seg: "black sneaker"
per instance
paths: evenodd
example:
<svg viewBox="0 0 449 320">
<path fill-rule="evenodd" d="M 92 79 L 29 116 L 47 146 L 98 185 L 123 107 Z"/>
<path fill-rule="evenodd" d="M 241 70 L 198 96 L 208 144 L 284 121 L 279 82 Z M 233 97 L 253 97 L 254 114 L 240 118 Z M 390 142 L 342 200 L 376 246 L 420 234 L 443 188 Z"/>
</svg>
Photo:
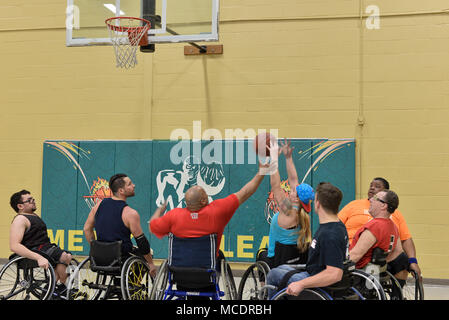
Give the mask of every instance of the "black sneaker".
<svg viewBox="0 0 449 320">
<path fill-rule="evenodd" d="M 68 299 L 66 298 L 67 292 L 67 288 L 65 285 L 65 284 L 60 283 L 61 284 L 57 284 L 55 287 L 53 295 L 56 299 Z"/>
</svg>

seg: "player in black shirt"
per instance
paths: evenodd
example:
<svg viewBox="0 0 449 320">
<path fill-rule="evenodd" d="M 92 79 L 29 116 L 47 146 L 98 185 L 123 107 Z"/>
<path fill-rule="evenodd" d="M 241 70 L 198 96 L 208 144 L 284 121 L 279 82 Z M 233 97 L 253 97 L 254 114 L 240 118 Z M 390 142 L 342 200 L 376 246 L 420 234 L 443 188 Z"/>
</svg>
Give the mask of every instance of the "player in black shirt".
<svg viewBox="0 0 449 320">
<path fill-rule="evenodd" d="M 72 258 L 71 254 L 63 250 L 56 245 L 51 243 L 47 233 L 47 227 L 43 220 L 35 213 L 36 209 L 36 203 L 28 190 L 23 190 L 13 194 L 10 200 L 10 204 L 17 214 L 13 220 L 10 229 L 10 238 L 9 242 L 11 251 L 19 255 L 36 261 L 40 267 L 47 269 L 50 262 L 36 251 L 44 252 L 54 260 L 54 264 L 56 281 L 60 281 L 55 290 L 59 293 L 62 294 L 66 288 L 64 284 L 67 278 L 67 265 L 71 263 Z"/>
<path fill-rule="evenodd" d="M 286 293 L 290 295 L 297 295 L 306 288 L 323 287 L 328 286 L 341 280 L 343 273 L 343 264 L 348 255 L 348 237 L 346 229 L 344 225 L 339 219 L 337 215 L 340 203 L 343 196 L 341 191 L 336 187 L 329 183 L 320 183 L 317 188 L 314 202 L 315 210 L 319 217 L 320 225 L 313 238 L 309 250 L 309 254 L 305 271 L 293 274 L 288 281 Z M 273 269 L 268 273 L 267 280 L 267 284 L 278 287 L 284 276 L 295 268 L 288 265 L 282 265 Z M 275 290 L 270 289 L 268 294 L 270 298 L 275 294 Z"/>
</svg>

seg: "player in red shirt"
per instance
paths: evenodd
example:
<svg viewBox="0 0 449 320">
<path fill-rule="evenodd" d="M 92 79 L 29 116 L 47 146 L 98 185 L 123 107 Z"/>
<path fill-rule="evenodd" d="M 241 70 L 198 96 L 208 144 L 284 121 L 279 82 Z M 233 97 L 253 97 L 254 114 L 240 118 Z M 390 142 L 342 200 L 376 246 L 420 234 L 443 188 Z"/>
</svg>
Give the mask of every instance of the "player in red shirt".
<svg viewBox="0 0 449 320">
<path fill-rule="evenodd" d="M 217 199 L 208 204 L 208 195 L 202 187 L 198 186 L 194 186 L 187 190 L 185 194 L 186 208 L 176 208 L 169 211 L 161 217 L 166 208 L 166 204 L 157 209 L 150 220 L 149 226 L 150 232 L 161 238 L 171 233 L 178 237 L 186 238 L 203 236 L 215 233 L 217 234 L 217 257 L 223 232 L 225 227 L 233 215 L 240 205 L 253 195 L 261 183 L 265 175 L 269 173 L 269 166 L 265 165 L 259 164 L 259 171 L 246 185 L 237 192 L 222 199 Z M 271 165 L 277 165 L 276 162 Z"/>
<path fill-rule="evenodd" d="M 369 212 L 374 218 L 357 231 L 355 235 L 349 250 L 350 259 L 355 262 L 357 268 L 362 268 L 371 261 L 372 253 L 375 248 L 379 247 L 386 252 L 391 251 L 387 257 L 387 263 L 395 258 L 402 252 L 402 247 L 399 240 L 399 233 L 397 228 L 390 216 L 398 206 L 399 202 L 398 196 L 392 190 L 385 190 L 379 192 L 370 199 L 370 205 Z"/>
</svg>

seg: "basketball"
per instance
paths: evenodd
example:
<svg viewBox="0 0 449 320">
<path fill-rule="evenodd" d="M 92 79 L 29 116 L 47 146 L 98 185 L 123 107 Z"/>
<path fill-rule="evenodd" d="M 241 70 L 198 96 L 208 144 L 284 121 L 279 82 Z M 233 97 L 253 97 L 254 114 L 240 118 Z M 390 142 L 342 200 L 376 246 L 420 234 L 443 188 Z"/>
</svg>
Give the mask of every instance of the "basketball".
<svg viewBox="0 0 449 320">
<path fill-rule="evenodd" d="M 255 151 L 259 156 L 266 157 L 270 156 L 270 151 L 269 149 L 271 140 L 272 141 L 276 141 L 276 138 L 271 134 L 267 132 L 265 132 L 258 134 L 254 139 L 253 145 L 255 150 Z"/>
</svg>

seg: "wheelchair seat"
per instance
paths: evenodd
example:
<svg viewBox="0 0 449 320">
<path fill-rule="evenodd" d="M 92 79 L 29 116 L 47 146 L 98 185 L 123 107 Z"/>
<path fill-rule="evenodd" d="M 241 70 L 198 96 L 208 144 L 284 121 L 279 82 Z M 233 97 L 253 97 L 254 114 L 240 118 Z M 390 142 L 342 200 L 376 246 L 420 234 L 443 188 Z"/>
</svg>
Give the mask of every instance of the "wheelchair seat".
<svg viewBox="0 0 449 320">
<path fill-rule="evenodd" d="M 36 260 L 34 260 L 27 258 L 23 258 L 25 259 L 18 260 L 18 268 L 22 269 L 29 268 L 38 268 L 38 264 Z M 54 266 L 57 264 L 56 261 L 44 252 L 42 251 L 32 249 L 31 251 L 37 253 L 47 259 L 50 265 Z M 14 259 L 15 258 L 20 257 L 18 254 L 14 253 L 9 256 L 8 260 L 10 261 Z"/>
<path fill-rule="evenodd" d="M 386 252 L 382 249 L 378 247 L 376 247 L 375 249 L 374 247 L 372 254 L 371 263 L 381 266 L 383 266 L 387 264 L 386 259 L 389 253 L 390 252 Z"/>
<path fill-rule="evenodd" d="M 353 280 L 352 273 L 355 269 L 355 263 L 349 259 L 344 262 L 343 275 L 341 280 L 329 286 L 322 288 L 327 292 L 334 298 L 341 298 L 347 296 L 348 291 L 353 285 Z"/>
<path fill-rule="evenodd" d="M 169 287 L 165 292 L 164 299 L 170 299 L 174 297 L 201 296 L 216 299 L 225 294 L 218 289 L 218 274 L 220 267 L 216 260 L 217 238 L 216 234 L 193 238 L 185 238 L 177 237 L 169 233 L 169 250 L 167 263 Z M 176 285 L 177 290 L 173 290 L 173 285 Z"/>
<path fill-rule="evenodd" d="M 378 247 L 373 249 L 371 260 L 367 265 L 360 269 L 362 270 L 369 274 L 377 276 L 381 282 L 386 278 L 388 277 L 387 270 L 388 264 L 387 266 L 386 257 L 387 257 L 389 253 Z"/>
<path fill-rule="evenodd" d="M 122 252 L 121 254 L 122 241 L 110 242 L 105 242 L 94 240 L 91 243 L 90 251 L 89 255 L 90 259 L 90 267 L 93 272 L 99 272 L 107 274 L 120 274 L 122 262 Z"/>
<path fill-rule="evenodd" d="M 205 236 L 193 238 L 185 238 L 177 237 L 172 234 L 169 234 L 169 251 L 168 264 L 169 266 L 193 268 L 214 269 L 218 268 L 216 261 L 217 234 L 213 234 Z"/>
<path fill-rule="evenodd" d="M 186 288 L 195 289 L 199 289 L 208 288 L 214 284 L 213 279 L 211 276 L 213 271 L 212 269 L 194 268 L 181 267 L 167 266 L 169 271 L 173 274 L 173 282 L 182 287 Z"/>
<path fill-rule="evenodd" d="M 279 242 L 275 242 L 275 251 L 273 263 L 273 268 L 283 264 L 299 264 L 306 263 L 308 255 L 308 250 L 302 253 L 299 250 L 296 244 L 286 245 L 288 244 L 283 244 Z"/>
</svg>

